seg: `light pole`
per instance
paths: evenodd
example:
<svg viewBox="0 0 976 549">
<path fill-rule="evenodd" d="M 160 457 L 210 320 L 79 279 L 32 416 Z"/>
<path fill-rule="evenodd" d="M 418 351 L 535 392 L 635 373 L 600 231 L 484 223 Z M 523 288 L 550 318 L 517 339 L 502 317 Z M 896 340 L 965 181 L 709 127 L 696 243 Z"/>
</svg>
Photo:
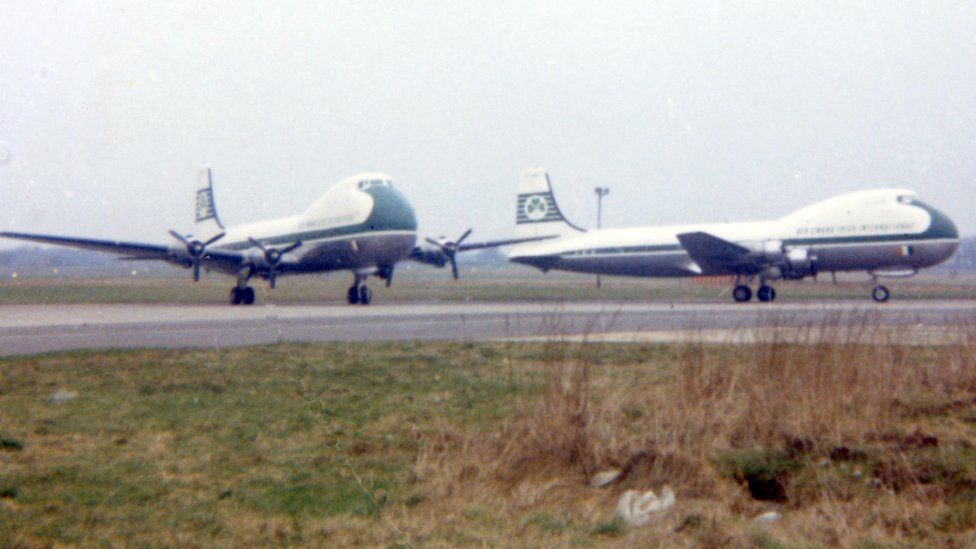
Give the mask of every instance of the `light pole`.
<svg viewBox="0 0 976 549">
<path fill-rule="evenodd" d="M 598 212 L 597 229 L 602 228 L 602 204 L 603 198 L 609 194 L 610 190 L 608 187 L 595 187 L 595 193 L 598 199 Z M 598 289 L 601 288 L 601 278 L 598 273 L 596 280 L 596 285 Z"/>
</svg>

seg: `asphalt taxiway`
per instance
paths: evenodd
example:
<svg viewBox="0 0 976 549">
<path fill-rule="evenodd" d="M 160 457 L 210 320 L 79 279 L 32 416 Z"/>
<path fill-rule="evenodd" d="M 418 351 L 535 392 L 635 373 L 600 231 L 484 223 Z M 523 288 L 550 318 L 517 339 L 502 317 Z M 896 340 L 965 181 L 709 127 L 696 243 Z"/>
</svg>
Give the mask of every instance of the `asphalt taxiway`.
<svg viewBox="0 0 976 549">
<path fill-rule="evenodd" d="M 474 341 L 505 339 L 589 338 L 605 341 L 669 341 L 685 339 L 692 333 L 704 339 L 721 339 L 724 334 L 757 334 L 773 329 L 833 326 L 837 333 L 871 326 L 895 327 L 907 333 L 943 334 L 960 325 L 976 326 L 976 301 L 909 300 L 884 304 L 848 301 L 751 304 L 689 302 L 671 303 L 609 303 L 587 302 L 545 303 L 482 303 L 404 304 L 362 306 L 287 306 L 263 305 L 251 307 L 163 305 L 21 305 L 0 307 L 0 357 L 77 349 L 227 347 L 289 342 L 443 340 Z"/>
</svg>

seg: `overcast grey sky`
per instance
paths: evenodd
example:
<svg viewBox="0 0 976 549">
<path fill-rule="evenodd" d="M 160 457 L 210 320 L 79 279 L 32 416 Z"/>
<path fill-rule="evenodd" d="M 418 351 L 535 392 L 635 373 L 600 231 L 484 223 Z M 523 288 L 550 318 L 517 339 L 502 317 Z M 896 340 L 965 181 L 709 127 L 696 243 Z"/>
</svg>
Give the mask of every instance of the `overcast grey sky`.
<svg viewBox="0 0 976 549">
<path fill-rule="evenodd" d="M 215 170 L 218 207 L 227 225 L 298 213 L 340 178 L 361 171 L 387 171 L 415 204 L 425 234 L 456 234 L 473 225 L 477 238 L 508 237 L 514 217 L 514 194 L 519 172 L 530 165 L 548 168 L 564 211 L 582 225 L 595 224 L 594 185 L 611 186 L 604 213 L 607 226 L 773 218 L 814 201 L 848 191 L 881 186 L 911 187 L 952 216 L 967 235 L 976 229 L 976 1 L 549 2 L 149 2 L 6 1 L 0 21 L 0 224 L 3 229 L 166 242 L 168 229 L 190 230 L 196 167 L 208 162 Z"/>
</svg>

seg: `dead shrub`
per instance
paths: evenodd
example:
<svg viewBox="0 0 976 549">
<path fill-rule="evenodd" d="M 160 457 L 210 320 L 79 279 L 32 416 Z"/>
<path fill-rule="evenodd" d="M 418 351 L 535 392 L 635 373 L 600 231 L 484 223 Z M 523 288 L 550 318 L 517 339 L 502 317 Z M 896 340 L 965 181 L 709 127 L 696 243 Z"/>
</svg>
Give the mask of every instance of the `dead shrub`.
<svg viewBox="0 0 976 549">
<path fill-rule="evenodd" d="M 923 396 L 934 404 L 925 411 L 950 412 L 970 406 L 976 381 L 976 332 L 970 324 L 957 343 L 944 347 L 911 347 L 895 333 L 883 332 L 867 318 L 833 317 L 821 325 L 799 330 L 770 325 L 754 345 L 714 345 L 695 341 L 672 345 L 655 365 L 674 362 L 667 370 L 641 373 L 639 366 L 624 382 L 611 383 L 605 370 L 594 371 L 602 346 L 550 341 L 542 368 L 542 396 L 518 403 L 514 417 L 488 432 L 460 435 L 463 441 L 433 449 L 428 440 L 425 461 L 453 482 L 491 482 L 505 491 L 526 482 L 542 485 L 559 478 L 562 484 L 584 489 L 594 473 L 613 468 L 622 471 L 614 489 L 672 486 L 682 498 L 718 499 L 734 511 L 754 512 L 755 500 L 785 502 L 796 509 L 821 501 L 848 501 L 869 491 L 869 480 L 896 494 L 910 493 L 914 502 L 944 499 L 942 492 L 926 486 L 921 469 L 905 459 L 904 453 L 940 451 L 942 441 L 934 434 L 905 430 L 905 405 Z M 843 464 L 847 471 L 816 469 L 826 462 Z"/>
</svg>

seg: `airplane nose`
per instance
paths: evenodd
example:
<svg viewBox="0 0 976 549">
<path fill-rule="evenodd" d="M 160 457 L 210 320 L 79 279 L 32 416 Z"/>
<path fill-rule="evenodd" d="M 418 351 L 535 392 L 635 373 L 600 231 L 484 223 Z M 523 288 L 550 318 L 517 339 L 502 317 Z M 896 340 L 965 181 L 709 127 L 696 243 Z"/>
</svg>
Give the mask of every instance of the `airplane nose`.
<svg viewBox="0 0 976 549">
<path fill-rule="evenodd" d="M 930 224 L 928 228 L 923 234 L 925 238 L 937 241 L 932 251 L 933 259 L 935 264 L 943 262 L 953 256 L 959 247 L 959 231 L 954 222 L 944 213 L 928 204 L 921 202 L 916 203 L 930 215 Z"/>
<path fill-rule="evenodd" d="M 389 230 L 416 231 L 417 223 L 414 209 L 404 195 L 394 188 L 386 187 L 374 187 L 367 190 L 374 200 L 373 210 L 367 222 L 373 230 Z"/>
</svg>

